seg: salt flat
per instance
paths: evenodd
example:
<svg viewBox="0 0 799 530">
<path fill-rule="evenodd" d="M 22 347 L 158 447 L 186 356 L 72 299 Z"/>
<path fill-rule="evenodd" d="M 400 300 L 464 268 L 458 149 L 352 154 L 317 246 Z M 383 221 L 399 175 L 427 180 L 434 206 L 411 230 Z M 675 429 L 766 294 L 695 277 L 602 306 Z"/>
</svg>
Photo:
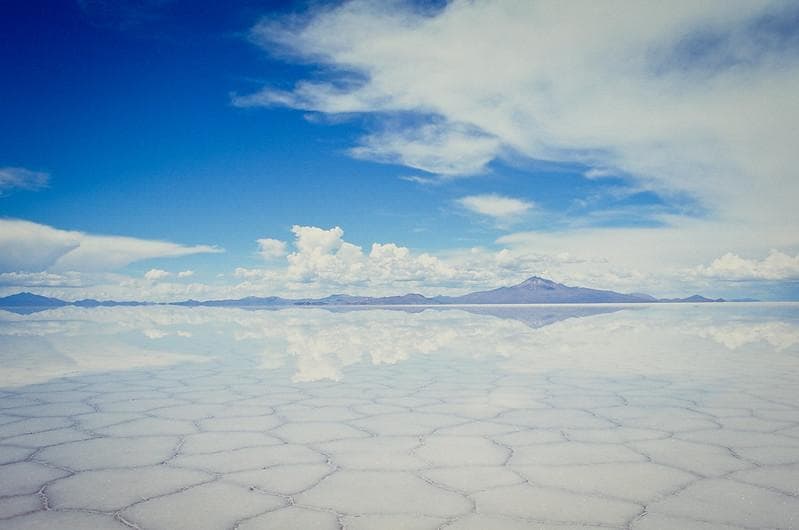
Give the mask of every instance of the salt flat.
<svg viewBox="0 0 799 530">
<path fill-rule="evenodd" d="M 602 528 L 661 529 L 799 528 L 799 304 L 682 305 L 628 306 L 333 310 L 310 308 L 254 311 L 226 308 L 125 307 L 85 309 L 70 307 L 23 315 L 0 311 L 0 528 L 278 529 L 541 529 Z"/>
</svg>

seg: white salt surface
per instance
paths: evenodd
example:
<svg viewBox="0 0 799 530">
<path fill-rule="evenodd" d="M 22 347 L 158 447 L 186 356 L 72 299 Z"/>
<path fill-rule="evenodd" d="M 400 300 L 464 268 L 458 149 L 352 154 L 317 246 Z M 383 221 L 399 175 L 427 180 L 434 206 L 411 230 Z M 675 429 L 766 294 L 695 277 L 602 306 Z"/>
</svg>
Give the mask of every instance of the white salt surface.
<svg viewBox="0 0 799 530">
<path fill-rule="evenodd" d="M 59 309 L 24 315 L 0 312 L 0 529 L 156 529 L 485 530 L 617 528 L 640 530 L 664 529 L 799 528 L 799 304 L 715 304 L 707 305 L 478 308 L 355 311 L 311 309 L 268 311 L 167 307 Z"/>
</svg>

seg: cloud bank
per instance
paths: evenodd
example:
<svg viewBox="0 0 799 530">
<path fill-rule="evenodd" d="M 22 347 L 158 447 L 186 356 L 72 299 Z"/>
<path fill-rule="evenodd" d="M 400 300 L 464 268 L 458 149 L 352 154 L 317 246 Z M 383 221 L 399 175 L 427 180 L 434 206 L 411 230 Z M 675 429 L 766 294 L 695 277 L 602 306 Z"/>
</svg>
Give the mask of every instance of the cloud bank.
<svg viewBox="0 0 799 530">
<path fill-rule="evenodd" d="M 259 249 L 265 240 L 282 252 L 283 256 L 273 255 L 260 267 L 236 267 L 230 276 L 213 282 L 194 279 L 195 273 L 190 270 L 175 272 L 155 267 L 136 277 L 112 272 L 43 270 L 38 272 L 12 271 L 0 273 L 0 296 L 31 288 L 40 293 L 69 300 L 83 298 L 167 301 L 189 299 L 214 299 L 277 295 L 290 297 L 321 296 L 342 292 L 358 295 L 391 295 L 418 292 L 428 295 L 461 293 L 515 284 L 533 275 L 543 276 L 570 285 L 612 289 L 624 292 L 648 292 L 657 296 L 682 296 L 694 292 L 720 296 L 730 296 L 717 285 L 728 283 L 794 282 L 799 280 L 799 255 L 791 256 L 775 250 L 758 257 L 744 258 L 732 253 L 716 254 L 706 250 L 680 266 L 661 268 L 658 274 L 648 272 L 654 265 L 641 261 L 636 248 L 656 242 L 678 253 L 679 245 L 686 245 L 679 230 L 639 229 L 626 234 L 625 243 L 606 252 L 612 259 L 602 257 L 594 229 L 578 233 L 590 257 L 568 251 L 568 241 L 555 234 L 512 234 L 502 238 L 503 244 L 499 249 L 480 247 L 463 248 L 435 253 L 417 251 L 394 243 L 372 243 L 367 249 L 346 240 L 342 227 L 325 228 L 295 225 L 291 230 L 294 239 L 289 242 L 269 238 L 255 241 Z M 58 235 L 63 231 L 28 223 L 24 227 Z M 60 263 L 60 257 L 50 256 L 46 263 Z M 719 238 L 719 234 L 711 231 L 706 236 Z M 719 239 L 720 248 L 730 243 Z"/>
<path fill-rule="evenodd" d="M 764 259 L 745 259 L 733 253 L 728 253 L 714 260 L 707 266 L 699 266 L 696 271 L 699 275 L 713 279 L 737 281 L 767 280 L 772 281 L 799 281 L 799 255 L 791 256 L 773 249 Z"/>
<path fill-rule="evenodd" d="M 185 245 L 162 241 L 116 236 L 93 235 L 82 232 L 63 230 L 25 220 L 0 219 L 0 272 L 64 272 L 69 271 L 92 272 L 110 271 L 119 269 L 131 263 L 147 259 L 177 257 L 195 254 L 222 252 L 218 247 L 206 245 Z"/>
</svg>

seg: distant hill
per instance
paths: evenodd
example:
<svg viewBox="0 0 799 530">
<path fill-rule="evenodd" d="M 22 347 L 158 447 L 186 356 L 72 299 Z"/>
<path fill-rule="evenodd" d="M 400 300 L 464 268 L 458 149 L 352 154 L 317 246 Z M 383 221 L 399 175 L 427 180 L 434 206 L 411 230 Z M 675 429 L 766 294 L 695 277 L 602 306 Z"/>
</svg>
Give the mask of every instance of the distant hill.
<svg viewBox="0 0 799 530">
<path fill-rule="evenodd" d="M 93 299 L 82 299 L 69 304 L 80 307 L 101 307 L 124 306 L 130 306 L 153 305 L 153 302 L 127 301 L 100 301 Z"/>
<path fill-rule="evenodd" d="M 0 308 L 27 313 L 50 308 L 71 305 L 82 307 L 114 306 L 164 305 L 219 307 L 274 307 L 297 306 L 398 306 L 421 305 L 555 304 L 632 303 L 691 303 L 724 302 L 724 299 L 710 299 L 697 294 L 686 298 L 657 299 L 649 295 L 637 293 L 628 294 L 605 290 L 568 286 L 540 277 L 534 276 L 516 285 L 455 296 L 444 296 L 428 297 L 415 293 L 384 297 L 354 296 L 346 294 L 336 294 L 321 298 L 289 299 L 275 296 L 199 301 L 193 300 L 165 303 L 126 301 L 101 301 L 90 299 L 68 302 L 54 298 L 50 298 L 26 292 L 0 298 Z"/>
<path fill-rule="evenodd" d="M 48 307 L 61 307 L 69 304 L 70 303 L 56 298 L 52 298 L 34 294 L 29 292 L 22 292 L 2 298 L 0 298 L 0 306 L 9 307 Z"/>
<path fill-rule="evenodd" d="M 659 302 L 672 303 L 700 303 L 721 302 L 725 302 L 726 300 L 722 298 L 714 299 L 707 298 L 700 295 L 696 294 L 689 297 L 685 298 L 660 299 Z"/>
</svg>

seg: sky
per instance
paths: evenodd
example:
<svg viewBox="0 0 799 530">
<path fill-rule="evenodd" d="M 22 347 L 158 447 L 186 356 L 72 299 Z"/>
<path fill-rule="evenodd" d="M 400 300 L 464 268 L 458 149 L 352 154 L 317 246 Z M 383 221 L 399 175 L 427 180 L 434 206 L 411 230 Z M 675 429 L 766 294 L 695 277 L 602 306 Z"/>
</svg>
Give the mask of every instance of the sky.
<svg viewBox="0 0 799 530">
<path fill-rule="evenodd" d="M 0 259 L 0 295 L 29 291 L 70 300 L 84 298 L 165 300 L 231 298 L 254 295 L 311 296 L 331 294 L 455 294 L 513 284 L 535 274 L 567 284 L 665 296 L 704 295 L 782 300 L 799 300 L 799 173 L 796 155 L 799 128 L 799 3 L 778 1 L 567 2 L 529 0 L 292 2 L 155 0 L 12 0 L 0 3 Z"/>
</svg>

